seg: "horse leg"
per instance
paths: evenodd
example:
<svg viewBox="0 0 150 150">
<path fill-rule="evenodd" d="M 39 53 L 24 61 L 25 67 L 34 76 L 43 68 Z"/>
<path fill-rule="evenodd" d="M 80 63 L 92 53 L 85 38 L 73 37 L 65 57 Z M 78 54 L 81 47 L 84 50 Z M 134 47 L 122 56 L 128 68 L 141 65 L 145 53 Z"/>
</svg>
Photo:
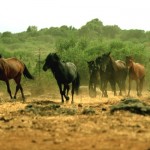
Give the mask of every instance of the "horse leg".
<svg viewBox="0 0 150 150">
<path fill-rule="evenodd" d="M 122 85 L 122 89 L 124 92 L 126 96 L 126 84 L 124 79 L 123 78 Z"/>
<path fill-rule="evenodd" d="M 128 92 L 128 96 L 130 96 L 131 84 L 131 80 L 129 76 L 129 85 Z"/>
<path fill-rule="evenodd" d="M 72 82 L 72 88 L 71 92 L 72 96 L 72 103 L 71 101 L 72 105 L 74 102 L 74 98 L 73 100 L 74 95 L 75 83 L 76 82 Z"/>
<path fill-rule="evenodd" d="M 69 89 L 70 89 L 69 85 L 64 85 L 64 95 L 66 100 L 68 101 L 69 99 L 68 92 L 69 94 Z M 67 89 L 67 93 L 66 91 Z"/>
<path fill-rule="evenodd" d="M 144 76 L 141 80 L 140 78 L 140 96 L 142 96 L 143 85 L 144 81 Z"/>
<path fill-rule="evenodd" d="M 62 86 L 59 82 L 58 84 L 59 88 L 62 101 L 63 104 L 64 102 L 64 101 L 63 97 L 64 93 L 62 89 Z"/>
<path fill-rule="evenodd" d="M 89 91 L 91 89 L 91 85 L 92 83 L 91 82 L 91 78 L 89 81 Z"/>
<path fill-rule="evenodd" d="M 25 97 L 23 92 L 23 88 L 22 88 L 21 84 L 17 84 L 16 87 L 16 91 L 14 95 L 14 99 L 16 99 L 16 96 L 19 89 L 20 89 L 22 96 L 23 101 L 25 101 Z"/>
<path fill-rule="evenodd" d="M 18 76 L 14 79 L 17 85 L 16 86 L 16 90 L 14 96 L 15 100 L 16 98 L 16 96 L 19 89 L 20 89 L 22 96 L 23 101 L 25 101 L 25 97 L 23 91 L 23 89 L 20 83 L 21 79 L 21 76 Z"/>
<path fill-rule="evenodd" d="M 100 90 L 101 92 L 102 90 L 102 88 L 100 79 L 99 78 L 98 86 Z"/>
<path fill-rule="evenodd" d="M 94 84 L 94 88 L 95 98 L 96 96 L 96 84 L 97 84 L 95 80 Z"/>
<path fill-rule="evenodd" d="M 10 85 L 8 80 L 5 81 L 7 86 L 7 92 L 9 93 L 11 100 L 12 98 L 12 93 L 11 95 Z"/>
<path fill-rule="evenodd" d="M 101 82 L 100 86 L 102 93 L 102 97 L 105 97 L 104 85 L 104 81 L 102 79 Z"/>
<path fill-rule="evenodd" d="M 103 89 L 104 91 L 104 97 L 108 97 L 107 90 L 107 85 L 108 81 L 105 81 L 104 84 L 103 88 L 104 87 Z"/>
<path fill-rule="evenodd" d="M 22 96 L 23 101 L 25 101 L 25 98 L 22 86 L 21 85 L 20 83 L 20 89 Z"/>
<path fill-rule="evenodd" d="M 115 96 L 117 95 L 116 90 L 116 82 L 114 80 L 110 80 L 111 87 L 114 93 L 114 97 Z"/>
<path fill-rule="evenodd" d="M 137 96 L 140 96 L 139 87 L 139 85 L 140 81 L 138 80 L 136 80 L 136 84 Z"/>
<path fill-rule="evenodd" d="M 91 79 L 89 81 L 89 96 L 91 96 L 90 92 L 91 94 L 91 89 L 93 93 L 93 85 Z"/>
<path fill-rule="evenodd" d="M 16 86 L 16 90 L 14 95 L 14 99 L 16 99 L 16 96 L 18 91 L 20 87 L 21 86 L 17 84 Z"/>
<path fill-rule="evenodd" d="M 121 81 L 118 82 L 119 91 L 120 89 L 119 95 L 122 96 L 122 90 L 123 86 Z"/>
<path fill-rule="evenodd" d="M 114 90 L 114 96 L 117 96 L 116 89 L 116 82 L 113 82 Z"/>
</svg>

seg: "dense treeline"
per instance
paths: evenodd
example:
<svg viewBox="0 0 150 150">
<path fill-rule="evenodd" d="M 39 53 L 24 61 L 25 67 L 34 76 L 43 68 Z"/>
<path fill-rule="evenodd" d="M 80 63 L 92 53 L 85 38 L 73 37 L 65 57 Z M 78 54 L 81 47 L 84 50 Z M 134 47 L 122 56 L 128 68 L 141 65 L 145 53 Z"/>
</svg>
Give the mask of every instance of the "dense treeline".
<svg viewBox="0 0 150 150">
<path fill-rule="evenodd" d="M 126 55 L 132 55 L 135 59 L 135 61 L 144 64 L 146 68 L 147 73 L 146 74 L 147 85 L 149 88 L 150 74 L 149 70 L 150 66 L 150 31 L 138 30 L 139 29 L 124 30 L 120 29 L 117 25 L 104 25 L 101 21 L 97 19 L 93 19 L 87 23 L 79 29 L 77 29 L 71 26 L 70 27 L 66 26 L 46 28 L 38 30 L 36 26 L 29 26 L 26 31 L 19 33 L 12 33 L 8 31 L 0 34 L 0 53 L 2 53 L 3 57 L 12 57 L 14 56 L 24 61 L 28 66 L 32 73 L 33 72 L 35 76 L 40 77 L 40 80 L 50 80 L 50 78 L 46 76 L 53 76 L 50 74 L 43 73 L 42 69 L 42 65 L 47 54 L 51 52 L 57 52 L 61 56 L 63 60 L 68 61 L 74 62 L 77 66 L 81 75 L 82 83 L 86 84 L 88 80 L 88 74 L 87 61 L 94 59 L 105 52 L 111 51 L 112 55 L 115 59 L 119 59 L 124 60 Z"/>
</svg>

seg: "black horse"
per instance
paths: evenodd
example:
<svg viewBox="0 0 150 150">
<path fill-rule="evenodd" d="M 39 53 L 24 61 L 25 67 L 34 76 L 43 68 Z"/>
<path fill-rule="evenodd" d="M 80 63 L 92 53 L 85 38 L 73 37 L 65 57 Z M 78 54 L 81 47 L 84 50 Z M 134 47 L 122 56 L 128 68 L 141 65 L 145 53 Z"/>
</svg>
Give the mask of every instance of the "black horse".
<svg viewBox="0 0 150 150">
<path fill-rule="evenodd" d="M 97 85 L 100 86 L 100 80 L 99 71 L 95 61 L 91 60 L 93 61 L 89 61 L 87 62 L 89 70 L 89 77 L 90 75 L 89 84 L 89 96 L 92 97 L 96 97 L 96 87 Z"/>
<path fill-rule="evenodd" d="M 78 92 L 80 84 L 80 81 L 79 74 L 75 65 L 71 62 L 67 62 L 61 61 L 57 54 L 55 53 L 50 53 L 47 57 L 44 64 L 43 69 L 45 71 L 47 71 L 47 69 L 51 69 L 51 70 L 57 81 L 59 88 L 61 96 L 62 102 L 63 104 L 64 100 L 63 95 L 68 102 L 69 98 L 68 95 L 69 89 L 69 84 L 72 83 L 72 92 L 71 90 L 72 96 L 72 102 L 73 104 L 73 99 L 74 91 Z M 64 88 L 61 86 L 64 85 Z M 67 89 L 67 94 L 66 92 Z"/>
<path fill-rule="evenodd" d="M 112 88 L 113 92 L 114 90 L 114 95 L 118 95 L 116 93 L 116 83 L 118 84 L 120 91 L 119 95 L 122 95 L 122 90 L 125 90 L 125 84 L 127 76 L 128 71 L 126 66 L 125 62 L 121 61 L 122 60 L 117 60 L 115 61 L 112 57 L 111 55 L 110 57 L 110 52 L 108 53 L 104 53 L 100 58 L 99 56 L 96 60 L 97 64 L 99 64 L 100 68 L 101 83 L 101 87 L 103 96 L 107 97 L 108 96 L 107 93 L 107 84 L 109 81 Z"/>
</svg>

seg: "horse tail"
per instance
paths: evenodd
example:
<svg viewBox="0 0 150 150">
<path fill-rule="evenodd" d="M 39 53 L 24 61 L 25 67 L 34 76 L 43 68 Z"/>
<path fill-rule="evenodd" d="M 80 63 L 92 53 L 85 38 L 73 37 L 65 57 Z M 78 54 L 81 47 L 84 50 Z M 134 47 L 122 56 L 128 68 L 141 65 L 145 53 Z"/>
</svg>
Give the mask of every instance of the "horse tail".
<svg viewBox="0 0 150 150">
<path fill-rule="evenodd" d="M 27 65 L 24 65 L 25 67 L 23 72 L 24 76 L 28 78 L 29 79 L 34 79 L 34 78 L 30 73 L 26 66 Z"/>
<path fill-rule="evenodd" d="M 75 80 L 75 91 L 77 95 L 79 90 L 80 84 L 80 76 L 78 72 L 77 71 L 77 76 Z"/>
</svg>

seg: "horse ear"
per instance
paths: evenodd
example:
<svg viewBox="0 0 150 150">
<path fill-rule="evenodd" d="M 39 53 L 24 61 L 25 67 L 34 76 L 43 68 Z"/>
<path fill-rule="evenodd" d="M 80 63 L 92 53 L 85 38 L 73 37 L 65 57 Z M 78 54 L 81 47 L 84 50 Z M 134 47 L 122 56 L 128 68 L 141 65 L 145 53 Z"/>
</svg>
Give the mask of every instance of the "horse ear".
<svg viewBox="0 0 150 150">
<path fill-rule="evenodd" d="M 109 56 L 110 56 L 111 52 L 109 52 L 104 55 Z"/>
<path fill-rule="evenodd" d="M 54 53 L 54 55 L 55 59 L 59 61 L 60 59 L 56 53 Z"/>
<path fill-rule="evenodd" d="M 111 52 L 108 52 L 108 56 L 110 56 Z"/>
<path fill-rule="evenodd" d="M 130 60 L 134 60 L 135 59 L 131 56 L 126 56 L 126 59 Z"/>
</svg>

